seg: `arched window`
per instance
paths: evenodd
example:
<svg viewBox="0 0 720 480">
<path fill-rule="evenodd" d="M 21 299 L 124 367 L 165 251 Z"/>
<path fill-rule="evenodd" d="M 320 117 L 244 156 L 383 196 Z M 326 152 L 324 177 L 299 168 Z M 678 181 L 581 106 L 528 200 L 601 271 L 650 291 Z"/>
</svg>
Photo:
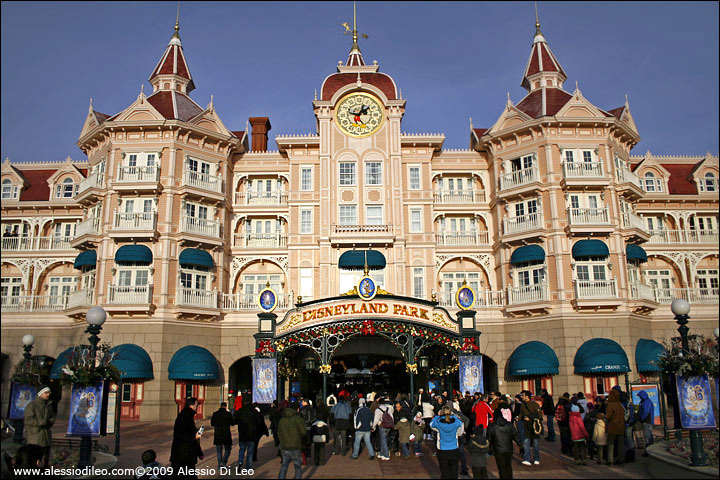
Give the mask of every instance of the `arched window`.
<svg viewBox="0 0 720 480">
<path fill-rule="evenodd" d="M 654 172 L 646 172 L 644 176 L 644 188 L 646 192 L 662 192 L 662 183 L 661 179 L 655 178 Z"/>
<path fill-rule="evenodd" d="M 5 179 L 2 183 L 2 194 L 1 198 L 4 199 L 9 199 L 14 198 L 13 195 L 13 188 L 12 181 L 9 179 Z"/>
<path fill-rule="evenodd" d="M 704 191 L 709 192 L 713 192 L 717 191 L 717 186 L 715 176 L 712 172 L 708 172 L 705 176 L 704 183 Z M 701 191 L 703 191 L 703 182 L 701 179 Z"/>
<path fill-rule="evenodd" d="M 74 194 L 74 183 L 72 178 L 67 178 L 63 181 L 62 190 L 62 197 L 65 198 L 72 198 Z"/>
</svg>

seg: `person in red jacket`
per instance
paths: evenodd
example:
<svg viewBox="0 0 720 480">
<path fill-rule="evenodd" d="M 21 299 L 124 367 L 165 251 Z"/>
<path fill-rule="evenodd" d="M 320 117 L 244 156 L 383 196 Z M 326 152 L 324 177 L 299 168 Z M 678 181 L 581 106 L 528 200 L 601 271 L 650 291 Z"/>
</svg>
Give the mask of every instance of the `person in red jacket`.
<svg viewBox="0 0 720 480">
<path fill-rule="evenodd" d="M 586 465 L 587 447 L 586 440 L 590 436 L 585 428 L 579 407 L 576 405 L 572 405 L 569 415 L 569 423 L 573 448 L 573 453 L 576 465 Z"/>
<path fill-rule="evenodd" d="M 493 420 L 493 412 L 489 405 L 487 404 L 485 400 L 487 397 L 483 394 L 473 408 L 473 412 L 475 415 L 475 426 L 482 425 L 485 430 L 487 430 L 488 426 Z"/>
</svg>

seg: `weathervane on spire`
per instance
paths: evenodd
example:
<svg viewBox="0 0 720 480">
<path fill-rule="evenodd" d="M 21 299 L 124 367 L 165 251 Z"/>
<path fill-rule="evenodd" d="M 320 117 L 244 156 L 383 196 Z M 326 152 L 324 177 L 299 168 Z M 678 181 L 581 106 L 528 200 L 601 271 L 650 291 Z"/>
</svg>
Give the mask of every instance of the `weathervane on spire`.
<svg viewBox="0 0 720 480">
<path fill-rule="evenodd" d="M 345 32 L 342 34 L 347 35 L 352 34 L 353 40 L 352 51 L 357 50 L 359 53 L 358 39 L 358 35 L 365 39 L 369 36 L 365 34 L 358 34 L 357 27 L 356 7 L 356 3 L 353 1 L 353 25 L 352 30 L 348 22 L 344 22 L 339 24 L 345 28 Z"/>
</svg>

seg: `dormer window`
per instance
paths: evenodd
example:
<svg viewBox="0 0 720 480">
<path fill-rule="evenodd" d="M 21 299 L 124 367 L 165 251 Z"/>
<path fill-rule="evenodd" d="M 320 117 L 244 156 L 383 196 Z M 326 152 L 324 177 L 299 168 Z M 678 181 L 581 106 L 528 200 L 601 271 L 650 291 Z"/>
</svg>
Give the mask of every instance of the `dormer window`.
<svg viewBox="0 0 720 480">
<path fill-rule="evenodd" d="M 13 184 L 11 179 L 5 179 L 2 183 L 2 190 L 1 199 L 16 199 L 18 196 L 18 186 Z"/>
<path fill-rule="evenodd" d="M 56 185 L 56 198 L 72 198 L 76 194 L 79 185 L 74 182 L 72 178 L 67 178 L 60 184 Z"/>
<path fill-rule="evenodd" d="M 644 190 L 649 193 L 662 192 L 663 190 L 662 179 L 656 178 L 653 172 L 646 172 L 644 176 L 643 181 Z"/>
<path fill-rule="evenodd" d="M 714 192 L 718 191 L 717 188 L 717 184 L 715 175 L 711 172 L 705 173 L 705 177 L 699 180 L 699 188 L 700 192 Z"/>
</svg>

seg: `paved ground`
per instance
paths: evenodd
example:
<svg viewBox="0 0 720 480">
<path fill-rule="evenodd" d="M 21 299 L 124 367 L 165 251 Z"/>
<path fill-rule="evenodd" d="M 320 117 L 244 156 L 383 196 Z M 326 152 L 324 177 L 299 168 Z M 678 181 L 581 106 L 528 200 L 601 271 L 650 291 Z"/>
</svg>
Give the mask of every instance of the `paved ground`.
<svg viewBox="0 0 720 480">
<path fill-rule="evenodd" d="M 406 459 L 394 457 L 389 461 L 369 461 L 366 452 L 361 453 L 359 460 L 352 460 L 347 456 L 330 456 L 332 444 L 326 447 L 327 463 L 319 468 L 312 465 L 303 467 L 302 478 L 439 478 L 441 474 L 428 442 L 424 447 L 425 457 Z M 619 467 L 598 466 L 594 462 L 584 466 L 575 466 L 573 459 L 560 454 L 559 441 L 551 443 L 541 439 L 541 465 L 529 467 L 520 464 L 520 458 L 516 453 L 513 464 L 515 478 L 649 478 L 647 471 L 648 459 L 638 456 L 637 462 Z M 163 465 L 168 464 L 172 435 L 172 423 L 123 422 L 121 429 L 121 454 L 118 458 L 118 467 L 134 467 L 140 464 L 140 455 L 146 448 L 154 448 L 158 454 L 158 461 Z M 264 437 L 259 449 L 259 461 L 255 466 L 254 478 L 277 478 L 280 462 L 271 438 Z M 207 431 L 201 443 L 206 458 L 197 466 L 215 469 L 217 465 L 215 449 L 212 443 L 212 429 L 206 421 Z M 55 436 L 61 436 L 68 424 L 60 421 L 54 429 Z M 498 478 L 495 462 L 491 457 L 489 464 L 490 478 Z M 108 445 L 112 454 L 114 449 L 114 437 L 105 437 L 99 442 Z M 243 478 L 236 474 L 221 476 L 215 473 L 200 478 Z M 232 467 L 237 461 L 238 449 L 236 441 L 230 459 Z M 293 478 L 294 469 L 291 465 L 287 478 Z"/>
</svg>

